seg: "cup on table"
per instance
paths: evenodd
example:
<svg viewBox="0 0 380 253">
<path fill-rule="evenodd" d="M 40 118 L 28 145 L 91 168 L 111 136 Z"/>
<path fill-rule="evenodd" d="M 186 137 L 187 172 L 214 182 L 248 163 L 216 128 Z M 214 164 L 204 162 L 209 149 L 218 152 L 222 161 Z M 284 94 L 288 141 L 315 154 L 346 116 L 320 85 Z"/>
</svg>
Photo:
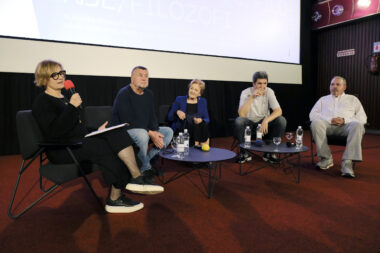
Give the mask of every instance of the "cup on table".
<svg viewBox="0 0 380 253">
<path fill-rule="evenodd" d="M 276 146 L 276 147 L 274 151 L 278 152 L 279 151 L 278 148 L 279 144 L 280 146 L 281 141 L 281 137 L 273 137 L 273 142 Z"/>
</svg>

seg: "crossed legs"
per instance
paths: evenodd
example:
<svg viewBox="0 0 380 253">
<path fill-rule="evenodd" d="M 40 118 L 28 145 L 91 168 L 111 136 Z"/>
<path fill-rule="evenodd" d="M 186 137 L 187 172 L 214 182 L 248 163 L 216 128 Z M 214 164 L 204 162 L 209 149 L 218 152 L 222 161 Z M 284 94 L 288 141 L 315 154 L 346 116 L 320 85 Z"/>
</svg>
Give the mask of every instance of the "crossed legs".
<svg viewBox="0 0 380 253">
<path fill-rule="evenodd" d="M 130 136 L 139 149 L 139 151 L 137 155 L 140 160 L 142 163 L 140 170 L 142 173 L 147 170 L 151 169 L 151 162 L 152 158 L 156 156 L 159 152 L 161 150 L 153 146 L 151 149 L 148 154 L 148 147 L 150 138 L 148 134 L 147 130 L 139 128 L 133 128 L 135 129 L 131 129 L 127 130 Z M 165 149 L 167 146 L 170 142 L 173 136 L 173 132 L 171 128 L 167 127 L 159 127 L 159 131 L 163 136 L 164 134 L 164 141 Z"/>
</svg>

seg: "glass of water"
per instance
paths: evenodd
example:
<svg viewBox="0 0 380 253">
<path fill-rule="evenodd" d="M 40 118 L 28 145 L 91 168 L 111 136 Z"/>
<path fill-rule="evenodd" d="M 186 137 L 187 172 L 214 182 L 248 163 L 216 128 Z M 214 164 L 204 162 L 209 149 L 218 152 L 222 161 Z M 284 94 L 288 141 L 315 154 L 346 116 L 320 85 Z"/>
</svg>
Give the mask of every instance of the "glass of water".
<svg viewBox="0 0 380 253">
<path fill-rule="evenodd" d="M 177 151 L 177 144 L 178 136 L 174 136 L 171 142 L 171 146 L 174 152 L 173 158 L 174 157 L 179 157 Z"/>
<path fill-rule="evenodd" d="M 273 137 L 273 142 L 276 146 L 276 147 L 274 151 L 278 152 L 279 151 L 278 148 L 279 144 L 280 146 L 281 141 L 281 137 Z"/>
<path fill-rule="evenodd" d="M 184 159 L 184 146 L 183 142 L 181 145 L 180 140 L 180 136 L 174 136 L 171 142 L 171 146 L 173 150 L 176 153 L 171 157 L 175 157 L 180 159 Z"/>
</svg>

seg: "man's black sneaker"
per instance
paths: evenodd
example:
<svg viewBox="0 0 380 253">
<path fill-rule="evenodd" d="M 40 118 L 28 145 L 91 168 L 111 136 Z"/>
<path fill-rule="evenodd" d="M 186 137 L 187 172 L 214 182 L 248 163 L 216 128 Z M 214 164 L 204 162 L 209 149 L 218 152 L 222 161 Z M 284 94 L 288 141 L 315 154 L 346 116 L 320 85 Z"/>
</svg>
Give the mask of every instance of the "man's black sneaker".
<svg viewBox="0 0 380 253">
<path fill-rule="evenodd" d="M 145 170 L 142 174 L 144 182 L 150 184 L 154 184 L 154 180 L 156 175 L 154 171 L 151 169 L 147 170 Z"/>
<path fill-rule="evenodd" d="M 236 162 L 242 164 L 246 162 L 243 154 L 239 154 L 236 159 Z"/>
<path fill-rule="evenodd" d="M 265 162 L 276 163 L 280 163 L 280 159 L 278 158 L 277 157 L 274 153 L 264 153 L 263 159 Z"/>
<path fill-rule="evenodd" d="M 249 153 L 243 152 L 245 153 L 240 153 L 236 160 L 236 162 L 242 164 L 248 161 L 251 161 L 252 159 L 251 155 L 247 154 Z"/>
<path fill-rule="evenodd" d="M 127 183 L 126 189 L 130 191 L 135 193 L 148 194 L 156 194 L 161 193 L 165 190 L 164 189 L 162 186 L 156 185 L 147 181 L 150 181 L 143 178 L 145 177 L 141 176 L 140 176 L 136 178 L 132 178 L 128 184 Z"/>
<path fill-rule="evenodd" d="M 109 196 L 106 201 L 105 210 L 110 213 L 129 213 L 137 211 L 143 208 L 144 207 L 143 203 L 136 201 L 133 200 L 128 198 L 123 195 L 122 195 L 116 200 L 111 200 Z"/>
<path fill-rule="evenodd" d="M 247 161 L 251 161 L 252 160 L 252 156 L 247 152 L 245 153 L 244 154 L 245 160 Z"/>
</svg>

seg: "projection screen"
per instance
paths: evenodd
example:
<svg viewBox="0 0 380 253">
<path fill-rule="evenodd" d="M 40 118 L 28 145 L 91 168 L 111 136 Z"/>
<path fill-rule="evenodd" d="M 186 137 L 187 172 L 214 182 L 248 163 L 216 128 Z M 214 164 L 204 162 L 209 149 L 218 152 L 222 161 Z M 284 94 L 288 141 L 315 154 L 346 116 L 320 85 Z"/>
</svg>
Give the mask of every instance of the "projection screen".
<svg viewBox="0 0 380 253">
<path fill-rule="evenodd" d="M 112 76 L 129 76 L 134 65 L 143 65 L 149 68 L 151 77 L 188 79 L 199 78 L 207 80 L 250 81 L 253 71 L 266 70 L 269 74 L 271 82 L 297 84 L 302 84 L 302 68 L 300 64 L 300 0 L 238 0 L 234 1 L 224 0 L 54 0 L 47 1 L 39 0 L 1 0 L 0 5 L 0 56 L 0 72 L 11 72 L 32 73 L 37 63 L 45 58 L 54 59 L 63 63 L 69 74 Z"/>
</svg>

